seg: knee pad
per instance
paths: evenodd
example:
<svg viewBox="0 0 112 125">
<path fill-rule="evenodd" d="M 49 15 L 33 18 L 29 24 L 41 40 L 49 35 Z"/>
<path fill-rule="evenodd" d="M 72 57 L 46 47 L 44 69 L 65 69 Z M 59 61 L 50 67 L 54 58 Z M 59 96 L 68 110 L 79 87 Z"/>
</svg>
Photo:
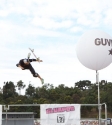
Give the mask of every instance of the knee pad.
<svg viewBox="0 0 112 125">
<path fill-rule="evenodd" d="M 33 74 L 34 77 L 38 77 L 39 76 L 38 73 Z"/>
</svg>

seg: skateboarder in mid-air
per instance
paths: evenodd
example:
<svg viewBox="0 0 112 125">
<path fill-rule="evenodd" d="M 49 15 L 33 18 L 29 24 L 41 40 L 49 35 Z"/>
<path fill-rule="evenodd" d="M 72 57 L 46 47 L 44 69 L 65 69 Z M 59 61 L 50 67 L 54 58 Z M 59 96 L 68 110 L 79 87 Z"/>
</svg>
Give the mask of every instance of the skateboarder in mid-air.
<svg viewBox="0 0 112 125">
<path fill-rule="evenodd" d="M 23 70 L 27 69 L 30 70 L 30 71 L 34 77 L 38 77 L 41 81 L 42 85 L 44 83 L 44 79 L 40 77 L 41 76 L 37 73 L 35 71 L 30 62 L 36 61 L 39 62 L 44 62 L 38 58 L 36 59 L 21 59 L 18 64 L 15 65 Z"/>
</svg>

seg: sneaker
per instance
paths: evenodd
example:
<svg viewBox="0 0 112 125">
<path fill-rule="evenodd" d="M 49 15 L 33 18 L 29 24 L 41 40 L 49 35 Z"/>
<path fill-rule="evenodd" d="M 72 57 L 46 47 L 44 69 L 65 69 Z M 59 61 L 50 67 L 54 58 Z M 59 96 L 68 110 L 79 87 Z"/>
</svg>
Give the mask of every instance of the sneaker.
<svg viewBox="0 0 112 125">
<path fill-rule="evenodd" d="M 44 79 L 41 79 L 41 83 L 44 84 Z"/>
</svg>

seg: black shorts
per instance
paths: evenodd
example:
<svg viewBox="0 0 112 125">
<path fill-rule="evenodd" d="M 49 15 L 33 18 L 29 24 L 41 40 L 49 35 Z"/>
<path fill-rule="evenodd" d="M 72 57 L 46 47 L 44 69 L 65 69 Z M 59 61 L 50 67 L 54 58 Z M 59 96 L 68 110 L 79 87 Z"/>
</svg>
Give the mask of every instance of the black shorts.
<svg viewBox="0 0 112 125">
<path fill-rule="evenodd" d="M 28 65 L 23 68 L 28 69 L 29 69 L 31 73 L 32 73 L 34 77 L 38 77 L 39 76 L 38 73 L 37 74 L 31 64 Z"/>
</svg>

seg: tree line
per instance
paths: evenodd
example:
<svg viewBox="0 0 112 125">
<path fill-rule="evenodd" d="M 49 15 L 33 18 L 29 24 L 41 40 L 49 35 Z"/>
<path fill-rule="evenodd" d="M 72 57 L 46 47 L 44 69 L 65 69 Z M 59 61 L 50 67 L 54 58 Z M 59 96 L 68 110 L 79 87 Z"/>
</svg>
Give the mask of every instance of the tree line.
<svg viewBox="0 0 112 125">
<path fill-rule="evenodd" d="M 0 104 L 4 105 L 17 104 L 98 104 L 98 85 L 95 83 L 91 83 L 91 81 L 87 80 L 79 81 L 74 84 L 74 87 L 68 87 L 63 84 L 61 84 L 56 87 L 55 87 L 51 84 L 47 83 L 45 84 L 41 87 L 34 87 L 30 82 L 26 90 L 25 87 L 25 85 L 23 81 L 21 80 L 19 81 L 18 81 L 16 85 L 11 81 L 4 82 L 3 89 L 0 94 Z M 107 105 L 107 111 L 112 113 L 112 83 L 103 80 L 99 83 L 100 91 L 100 103 L 106 103 Z M 30 112 L 28 111 L 33 112 L 33 111 L 37 113 L 36 117 L 39 117 L 40 107 L 23 107 L 25 108 L 17 107 L 11 107 L 10 112 L 13 111 Z M 98 110 L 98 108 L 88 107 L 83 107 L 82 110 L 83 113 L 82 114 L 86 111 L 92 111 L 93 109 Z M 25 94 L 24 95 L 20 95 L 22 94 L 16 92 L 16 88 L 18 88 L 18 90 L 25 89 L 25 92 Z"/>
</svg>

